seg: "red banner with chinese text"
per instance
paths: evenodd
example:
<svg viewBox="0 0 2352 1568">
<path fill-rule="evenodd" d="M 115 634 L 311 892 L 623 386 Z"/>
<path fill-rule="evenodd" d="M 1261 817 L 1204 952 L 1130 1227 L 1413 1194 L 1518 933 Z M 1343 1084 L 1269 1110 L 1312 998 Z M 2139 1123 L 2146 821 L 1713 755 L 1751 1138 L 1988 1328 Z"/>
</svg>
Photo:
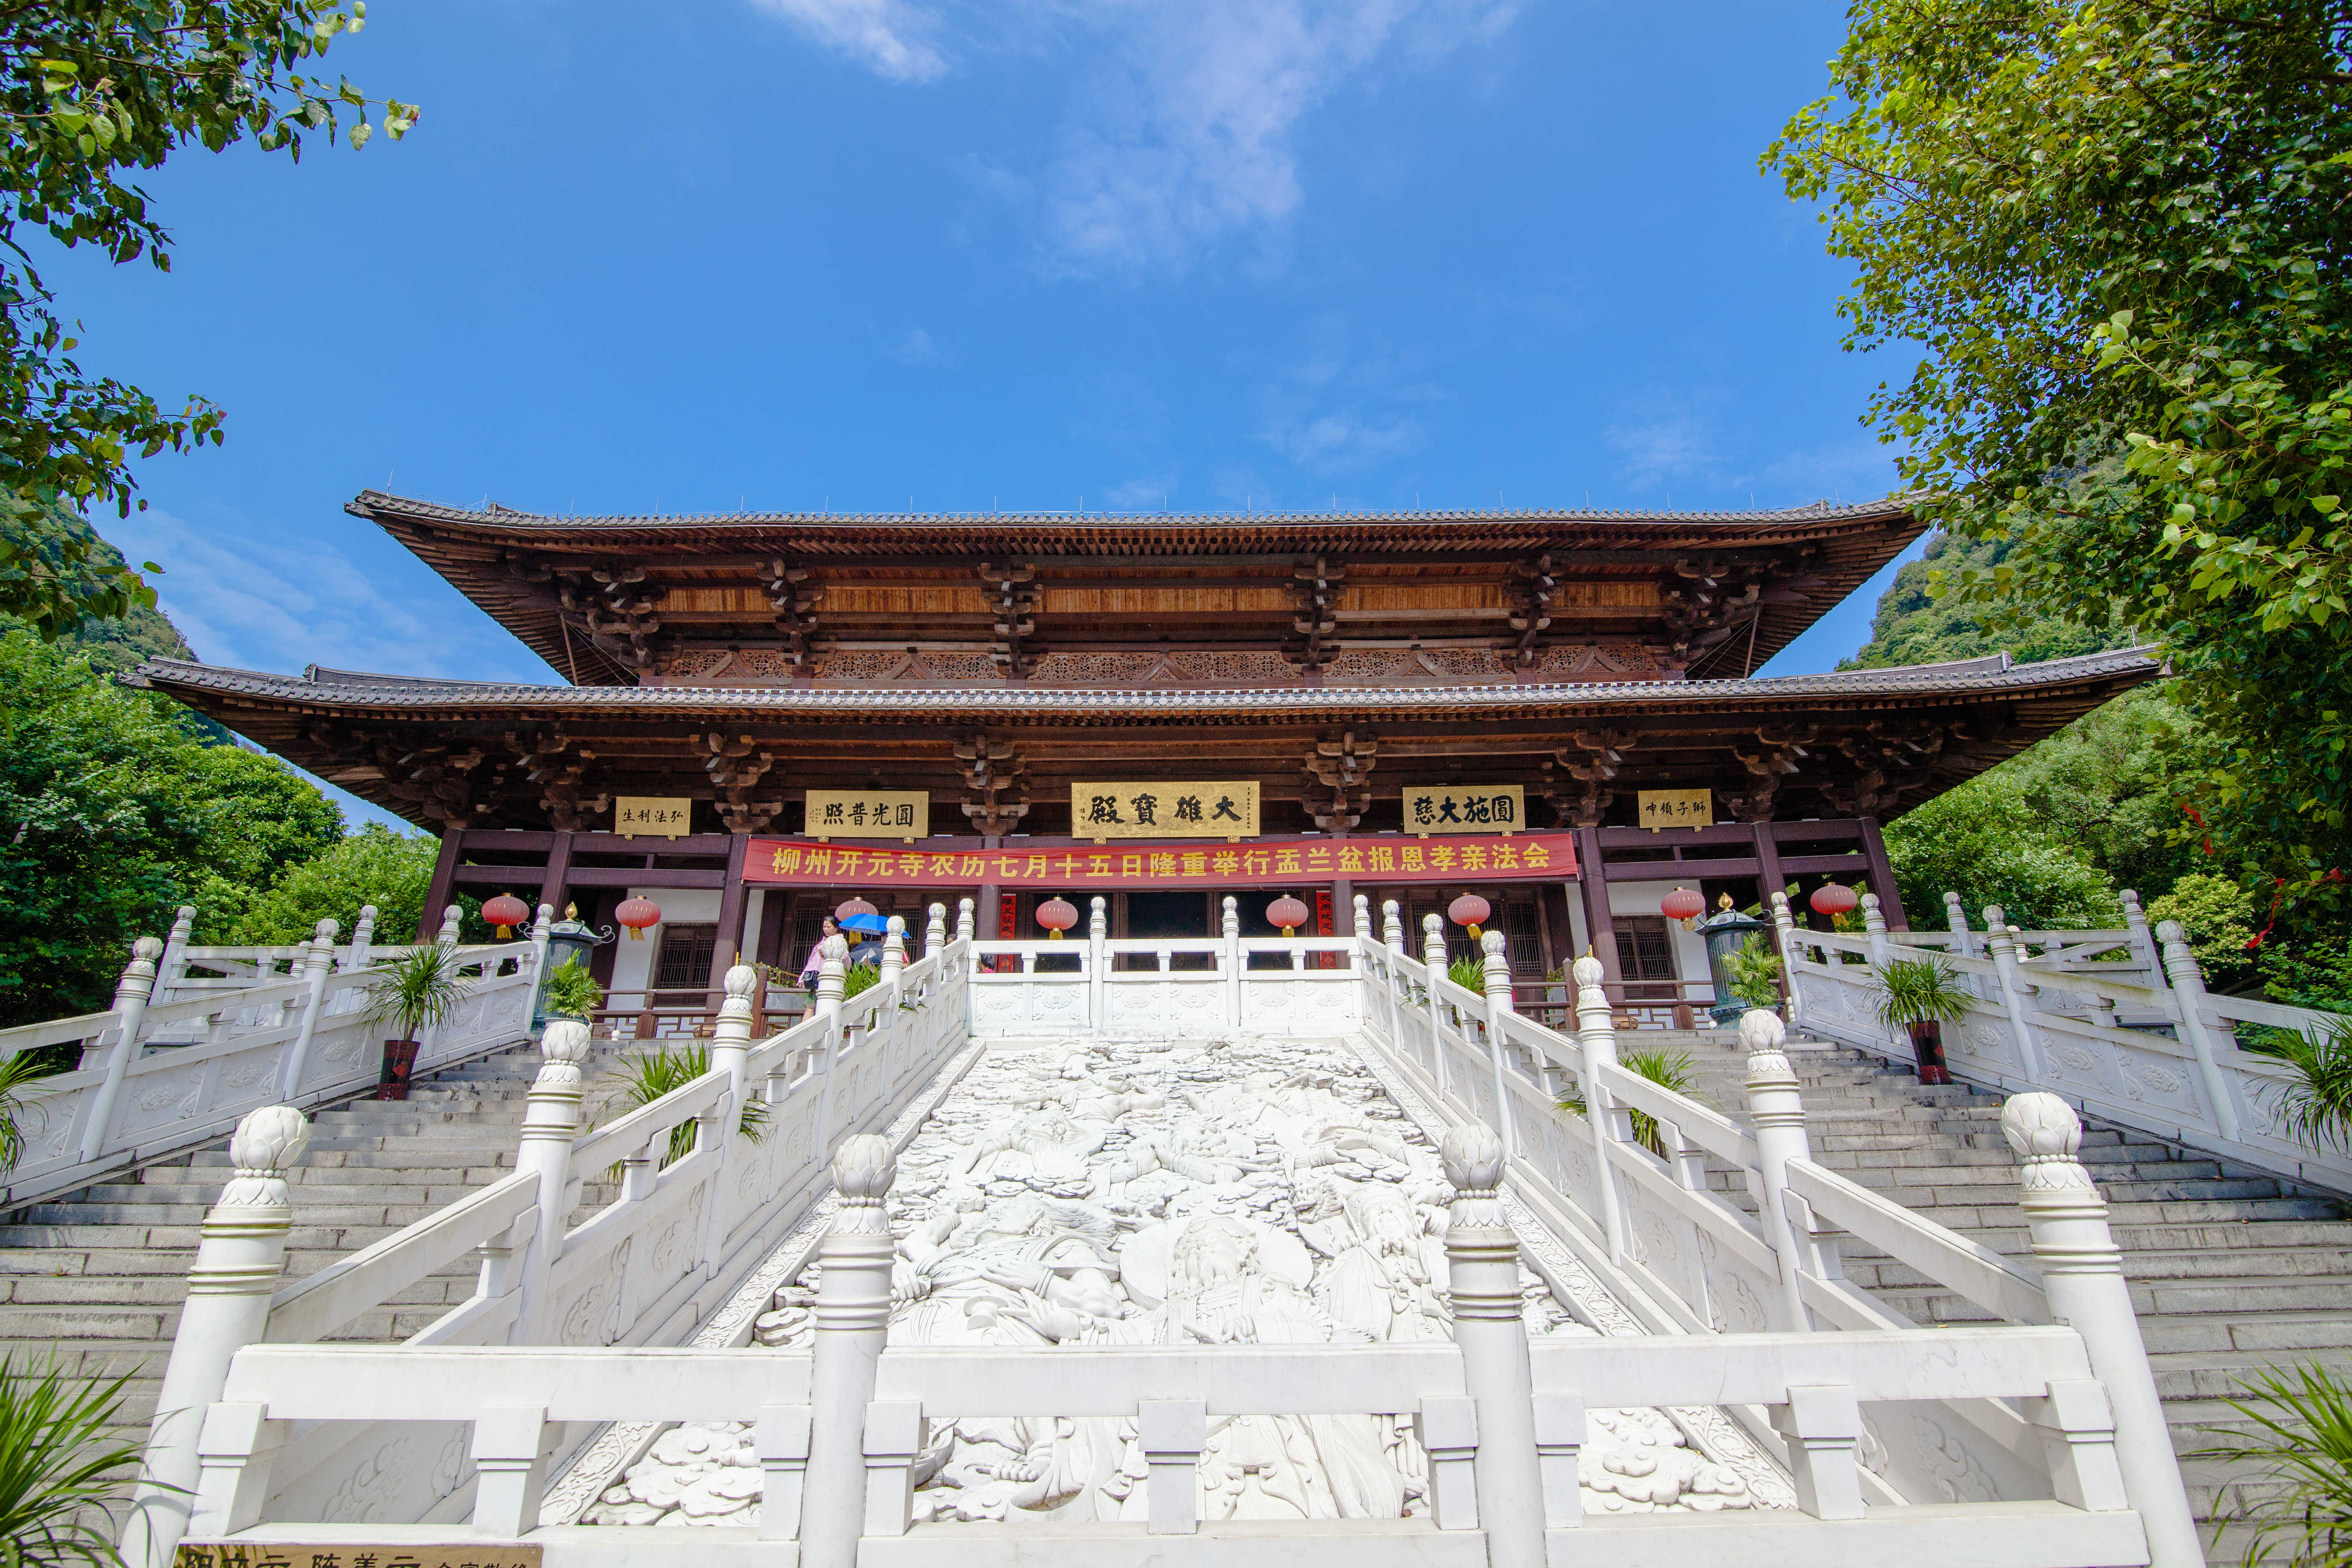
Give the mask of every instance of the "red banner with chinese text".
<svg viewBox="0 0 2352 1568">
<path fill-rule="evenodd" d="M 999 887 L 1166 889 L 1255 883 L 1315 882 L 1344 878 L 1378 883 L 1490 882 L 1561 879 L 1577 873 L 1573 834 L 1536 833 L 1507 837 L 1337 839 L 1318 838 L 1260 839 L 1221 848 L 1182 844 L 1027 849 L 1016 844 L 994 851 L 929 841 L 897 848 L 828 845 L 803 839 L 753 837 L 743 873 L 750 883 L 823 887 L 886 882 L 932 888 Z"/>
</svg>

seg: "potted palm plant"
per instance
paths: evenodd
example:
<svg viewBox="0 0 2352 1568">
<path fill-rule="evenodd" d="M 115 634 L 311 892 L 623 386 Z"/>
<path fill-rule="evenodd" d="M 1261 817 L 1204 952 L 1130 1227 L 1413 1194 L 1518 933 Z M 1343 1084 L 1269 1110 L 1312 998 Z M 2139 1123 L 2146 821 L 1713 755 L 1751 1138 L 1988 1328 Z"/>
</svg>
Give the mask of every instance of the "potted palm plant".
<svg viewBox="0 0 2352 1568">
<path fill-rule="evenodd" d="M 572 963 L 556 966 L 548 974 L 541 990 L 541 1007 L 548 1017 L 587 1022 L 603 1004 L 605 994 L 584 963 Z"/>
<path fill-rule="evenodd" d="M 1887 1029 L 1904 1028 L 1912 1042 L 1917 1078 L 1923 1086 L 1949 1083 L 1940 1036 L 1941 1026 L 1962 1019 L 1971 998 L 1956 969 L 1941 957 L 1894 960 L 1880 969 L 1877 978 L 1876 1016 Z"/>
<path fill-rule="evenodd" d="M 435 944 L 416 947 L 378 967 L 382 978 L 366 1015 L 371 1023 L 388 1025 L 399 1037 L 384 1040 L 379 1082 L 374 1098 L 381 1100 L 405 1100 L 422 1032 L 446 1023 L 470 990 L 459 973 L 461 960 L 457 951 Z"/>
</svg>

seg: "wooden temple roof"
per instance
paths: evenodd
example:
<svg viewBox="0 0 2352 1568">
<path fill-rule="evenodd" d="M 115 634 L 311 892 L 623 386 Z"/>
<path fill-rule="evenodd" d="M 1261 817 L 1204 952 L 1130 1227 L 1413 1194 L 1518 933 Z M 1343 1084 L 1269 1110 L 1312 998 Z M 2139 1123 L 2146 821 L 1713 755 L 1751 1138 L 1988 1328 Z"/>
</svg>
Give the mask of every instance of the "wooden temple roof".
<svg viewBox="0 0 2352 1568">
<path fill-rule="evenodd" d="M 433 827 L 589 827 L 615 795 L 691 796 L 697 831 L 796 831 L 801 795 L 809 787 L 925 789 L 934 797 L 935 831 L 963 815 L 979 832 L 1065 832 L 1069 783 L 1085 778 L 1260 778 L 1271 832 L 1396 828 L 1400 784 L 1517 783 L 1574 826 L 1629 824 L 1639 788 L 1708 788 L 1727 819 L 1891 816 L 1994 764 L 2159 670 L 2142 651 L 2121 650 L 2023 666 L 2003 656 L 1942 665 L 1769 679 L 1644 679 L 1432 686 L 1168 689 L 761 685 L 541 686 L 409 678 L 311 668 L 298 678 L 151 658 L 127 679 L 184 700 L 247 738 L 415 823 Z"/>
<path fill-rule="evenodd" d="M 1916 538 L 1925 526 L 1906 499 L 1775 510 L 1680 513 L 1561 510 L 1217 515 L 752 513 L 677 517 L 568 517 L 484 506 L 457 509 L 366 490 L 346 509 L 383 527 L 577 685 L 751 684 L 939 686 L 1038 683 L 1070 687 L 1429 683 L 1742 676 L 1760 665 Z"/>
</svg>

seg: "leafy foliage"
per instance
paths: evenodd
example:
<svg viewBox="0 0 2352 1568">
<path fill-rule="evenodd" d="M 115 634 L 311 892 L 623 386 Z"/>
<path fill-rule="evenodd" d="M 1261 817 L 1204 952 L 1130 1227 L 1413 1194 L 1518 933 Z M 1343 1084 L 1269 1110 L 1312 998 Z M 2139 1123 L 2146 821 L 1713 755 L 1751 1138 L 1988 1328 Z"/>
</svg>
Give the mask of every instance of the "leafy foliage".
<svg viewBox="0 0 2352 1568">
<path fill-rule="evenodd" d="M 2239 1500 L 2239 1512 L 2214 1520 L 2216 1538 L 2230 1522 L 2251 1523 L 2242 1561 L 2245 1568 L 2279 1562 L 2295 1568 L 2340 1568 L 2352 1562 L 2352 1391 L 2324 1365 L 2303 1365 L 2291 1373 L 2271 1367 L 2249 1379 L 2245 1396 L 2227 1402 L 2254 1426 L 2252 1434 L 2222 1426 L 2205 1428 L 2229 1439 L 2191 1456 L 2254 1469 L 2250 1485 L 2231 1487 L 2224 1495 Z"/>
<path fill-rule="evenodd" d="M 557 966 L 548 973 L 541 988 L 541 1005 L 548 1016 L 586 1019 L 604 1003 L 606 991 L 597 984 L 584 963 L 576 962 Z"/>
<path fill-rule="evenodd" d="M 2029 776 L 2013 763 L 2004 764 L 1905 814 L 1884 828 L 1902 900 L 1914 923 L 1940 923 L 1945 891 L 1958 892 L 1972 921 L 1979 921 L 1987 904 L 1999 904 L 2011 922 L 2024 927 L 2103 926 L 2116 918 L 2113 881 L 2036 808 L 2029 793 Z"/>
<path fill-rule="evenodd" d="M 1880 1023 L 1891 1030 L 1900 1030 L 1914 1023 L 1953 1023 L 1963 1017 L 1971 998 L 1955 967 L 1940 957 L 1894 960 L 1876 969 L 1874 1010 Z"/>
<path fill-rule="evenodd" d="M 2136 640 L 2128 628 L 2114 626 L 2086 626 L 2052 616 L 1993 626 L 1981 607 L 1935 592 L 1938 576 L 1970 570 L 1985 574 L 2007 560 L 2016 545 L 2009 539 L 1970 539 L 1940 531 L 1931 533 L 1920 560 L 1903 563 L 1875 608 L 1870 641 L 1838 667 L 1842 669 L 1883 668 L 1962 660 L 2007 652 L 2021 662 L 2033 662 L 2128 646 Z"/>
<path fill-rule="evenodd" d="M 373 822 L 337 840 L 310 858 L 290 866 L 267 889 L 250 895 L 240 911 L 225 922 L 225 940 L 236 943 L 268 944 L 293 942 L 309 937 L 320 919 L 333 919 L 347 940 L 363 905 L 376 905 L 378 941 L 404 942 L 416 931 L 440 845 L 429 836 L 400 834 Z M 467 942 L 488 941 L 489 930 L 478 921 L 478 900 L 459 894 L 456 900 L 466 911 L 460 935 Z"/>
<path fill-rule="evenodd" d="M 238 898 L 252 880 L 267 881 L 340 837 L 341 816 L 316 789 L 276 759 L 211 743 L 174 704 L 115 686 L 81 657 L 18 630 L 0 637 L 0 1023 L 13 1024 L 104 1006 L 133 937 L 166 930 L 177 903 Z"/>
<path fill-rule="evenodd" d="M 1450 960 L 1447 969 L 1447 978 L 1454 984 L 1478 996 L 1485 995 L 1485 971 L 1483 958 L 1465 954 Z"/>
<path fill-rule="evenodd" d="M 855 997 L 878 984 L 881 978 L 879 966 L 874 963 L 860 963 L 848 965 L 844 972 L 844 1001 Z"/>
<path fill-rule="evenodd" d="M 245 140 L 298 160 L 307 139 L 321 134 L 363 146 L 377 122 L 397 139 L 417 120 L 415 107 L 387 100 L 375 122 L 357 89 L 306 73 L 336 38 L 363 25 L 364 5 L 336 0 L 52 0 L 0 9 L 0 605 L 50 638 L 89 616 L 116 617 L 155 602 L 152 588 L 60 520 L 60 510 L 104 501 L 126 515 L 136 495 L 131 458 L 222 440 L 224 411 L 199 396 L 173 414 L 142 388 L 84 372 L 51 289 L 25 248 L 40 233 L 65 247 L 93 247 L 119 265 L 144 257 L 168 272 L 170 237 L 129 173 L 160 166 L 170 153 L 193 144 L 216 152 Z"/>
<path fill-rule="evenodd" d="M 2181 879 L 2169 892 L 2148 901 L 2145 911 L 2152 926 L 2168 920 L 2180 923 L 2209 984 L 2226 988 L 2252 974 L 2255 957 L 2250 950 L 2260 912 L 2252 895 L 2233 880 L 2201 873 L 2193 873 Z"/>
<path fill-rule="evenodd" d="M 2232 871 L 2258 870 L 2311 892 L 2345 862 L 2352 794 L 2352 615 L 2347 615 L 2346 465 L 2352 443 L 2352 279 L 2340 264 L 2346 197 L 2352 195 L 2352 10 L 2340 0 L 2221 0 L 2191 8 L 2158 0 L 1856 1 L 1827 96 L 1798 113 L 1763 158 L 1798 199 L 1824 203 L 1832 252 L 1858 266 L 1843 310 L 1849 349 L 1916 346 L 1916 369 L 1880 388 L 1867 414 L 1936 517 L 1961 535 L 2006 546 L 1999 560 L 1957 563 L 1942 591 L 2000 626 L 2053 616 L 2088 629 L 2131 626 L 2161 643 L 2179 675 L 2175 695 L 2210 736 L 2194 796 Z"/>
<path fill-rule="evenodd" d="M 421 1031 L 437 1026 L 450 1018 L 472 989 L 459 972 L 462 956 L 457 951 L 431 943 L 416 946 L 376 966 L 385 978 L 373 993 L 367 1018 L 394 1029 L 399 1039 L 415 1039 Z"/>
<path fill-rule="evenodd" d="M 1724 967 L 1732 996 L 1756 1008 L 1771 1009 L 1780 1005 L 1780 960 L 1773 942 L 1761 932 L 1751 934 L 1739 948 L 1724 954 Z"/>
<path fill-rule="evenodd" d="M 110 1438 L 131 1373 L 103 1384 L 70 1378 L 54 1362 L 39 1373 L 16 1369 L 11 1357 L 0 1357 L 0 1568 L 41 1568 L 71 1563 L 110 1568 L 121 1563 L 107 1510 L 123 1502 L 140 1466 L 140 1447 Z"/>
<path fill-rule="evenodd" d="M 27 1114 L 40 1115 L 42 1108 L 28 1100 L 24 1090 L 42 1078 L 50 1076 L 58 1069 L 44 1050 L 21 1051 L 0 1060 L 0 1173 L 13 1168 L 23 1154 L 26 1141 L 26 1131 L 19 1120 Z"/>
<path fill-rule="evenodd" d="M 2306 1036 L 2285 1029 L 2267 1030 L 2254 1047 L 2283 1061 L 2296 1076 L 2279 1092 L 2278 1113 L 2288 1133 L 2315 1149 L 2352 1149 L 2352 1028 L 2337 1027 Z"/>
<path fill-rule="evenodd" d="M 1700 1089 L 1696 1066 L 1687 1052 L 1662 1047 L 1649 1047 L 1630 1052 L 1619 1059 L 1623 1069 L 1701 1105 L 1712 1104 L 1710 1098 Z M 1629 1109 L 1627 1112 L 1634 1141 L 1664 1159 L 1669 1152 L 1656 1119 L 1645 1111 Z M 1580 1093 L 1571 1092 L 1557 1101 L 1560 1109 L 1579 1116 L 1588 1116 L 1588 1102 Z"/>
<path fill-rule="evenodd" d="M 676 1047 L 665 1046 L 625 1055 L 619 1068 L 625 1101 L 633 1109 L 647 1105 L 700 1079 L 711 1071 L 708 1047 L 698 1044 Z M 755 1096 L 748 1095 L 739 1115 L 738 1131 L 755 1143 L 765 1135 L 768 1106 Z M 663 1165 L 673 1163 L 692 1151 L 697 1125 L 690 1120 L 671 1130 Z"/>
</svg>

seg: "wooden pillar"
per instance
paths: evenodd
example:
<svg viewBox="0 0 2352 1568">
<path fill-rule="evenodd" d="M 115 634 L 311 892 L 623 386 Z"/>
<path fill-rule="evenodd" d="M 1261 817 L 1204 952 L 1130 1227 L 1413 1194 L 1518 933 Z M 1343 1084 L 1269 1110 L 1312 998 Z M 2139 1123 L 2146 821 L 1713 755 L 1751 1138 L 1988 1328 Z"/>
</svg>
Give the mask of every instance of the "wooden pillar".
<svg viewBox="0 0 2352 1568">
<path fill-rule="evenodd" d="M 433 943 L 437 938 L 442 921 L 442 913 L 450 898 L 463 837 L 463 829 L 451 827 L 444 831 L 441 847 L 419 916 L 415 942 L 420 945 Z"/>
<path fill-rule="evenodd" d="M 790 959 L 782 951 L 786 921 L 793 901 L 790 889 L 780 886 L 771 887 L 762 906 L 761 928 L 755 951 L 756 962 L 780 967 L 789 963 Z"/>
<path fill-rule="evenodd" d="M 980 940 L 995 940 L 1002 936 L 998 884 L 984 882 L 978 889 L 975 911 L 975 935 Z M 983 855 L 992 856 L 1002 847 L 1003 840 L 1000 835 L 989 834 L 982 837 Z"/>
<path fill-rule="evenodd" d="M 1351 879 L 1337 878 L 1332 884 L 1333 918 L 1336 936 L 1355 936 L 1353 918 L 1353 890 Z"/>
<path fill-rule="evenodd" d="M 740 952 L 746 891 L 744 874 L 750 842 L 749 834 L 731 834 L 723 890 L 706 1005 L 714 1014 L 723 1000 L 726 972 L 736 963 Z"/>
<path fill-rule="evenodd" d="M 1785 884 L 1777 850 L 1777 840 L 1774 825 L 1767 821 L 1751 825 L 1757 858 L 1759 864 L 1759 900 L 1763 919 L 1771 920 L 1771 896 L 1785 889 Z"/>
<path fill-rule="evenodd" d="M 1590 949 L 1603 967 L 1605 985 L 1619 988 L 1618 996 L 1622 1000 L 1622 981 L 1598 829 L 1589 827 L 1577 829 L 1579 876 L 1584 905 Z"/>
<path fill-rule="evenodd" d="M 562 918 L 565 904 L 564 896 L 572 848 L 573 833 L 568 831 L 557 831 L 553 835 L 538 902 L 549 907 L 556 919 Z"/>
<path fill-rule="evenodd" d="M 1889 930 L 1908 931 L 1909 928 L 1878 823 L 1873 816 L 1859 818 L 1865 853 L 1869 861 L 1872 890 L 1878 894 L 1881 910 Z"/>
</svg>

